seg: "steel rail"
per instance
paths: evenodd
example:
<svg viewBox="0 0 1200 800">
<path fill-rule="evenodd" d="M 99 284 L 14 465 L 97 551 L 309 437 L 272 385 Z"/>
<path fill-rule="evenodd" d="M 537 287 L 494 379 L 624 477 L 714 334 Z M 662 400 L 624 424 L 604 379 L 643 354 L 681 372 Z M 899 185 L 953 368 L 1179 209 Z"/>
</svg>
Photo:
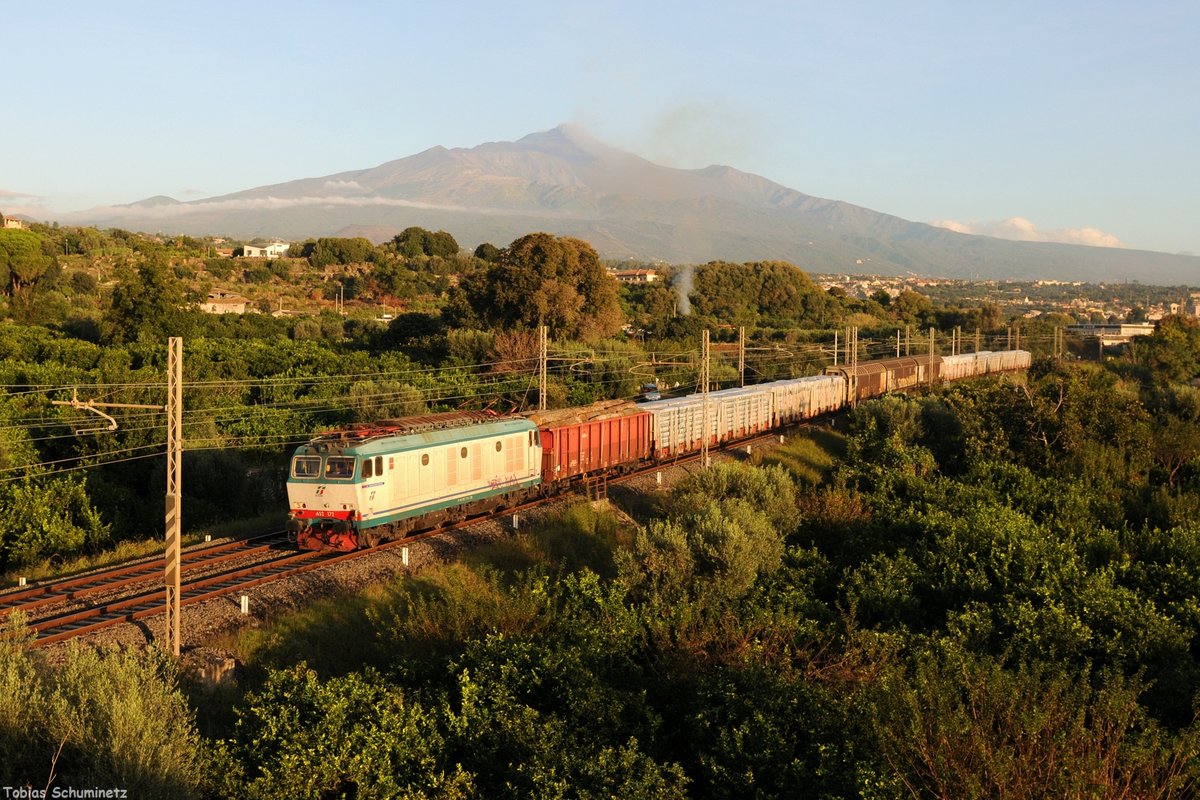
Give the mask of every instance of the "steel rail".
<svg viewBox="0 0 1200 800">
<path fill-rule="evenodd" d="M 53 580 L 26 588 L 0 593 L 0 619 L 13 611 L 30 609 L 71 600 L 151 579 L 162 574 L 165 562 L 162 556 L 150 560 L 107 568 L 74 577 Z M 286 532 L 273 532 L 244 539 L 191 550 L 184 554 L 184 570 L 195 570 L 233 559 L 265 551 L 286 539 Z"/>
</svg>

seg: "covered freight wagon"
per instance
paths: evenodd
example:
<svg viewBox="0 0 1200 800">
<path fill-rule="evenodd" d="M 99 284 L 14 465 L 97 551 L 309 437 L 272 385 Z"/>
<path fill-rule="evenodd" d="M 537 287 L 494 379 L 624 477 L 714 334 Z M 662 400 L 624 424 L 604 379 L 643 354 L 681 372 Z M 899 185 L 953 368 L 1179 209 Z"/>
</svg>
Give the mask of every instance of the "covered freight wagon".
<svg viewBox="0 0 1200 800">
<path fill-rule="evenodd" d="M 983 374 L 985 361 L 979 353 L 968 353 L 941 357 L 940 377 L 941 381 L 953 381 L 972 377 Z"/>
<path fill-rule="evenodd" d="M 774 423 L 776 427 L 797 423 L 841 408 L 845 402 L 846 392 L 845 378 L 839 375 L 821 375 L 766 383 L 757 387 L 769 392 L 772 398 Z"/>
<path fill-rule="evenodd" d="M 709 392 L 707 426 L 704 421 L 704 396 L 700 394 L 640 404 L 640 408 L 653 414 L 654 455 L 658 458 L 669 458 L 701 449 L 706 430 L 710 447 L 769 429 L 772 423 L 771 393 L 761 387 L 748 387 Z"/>
<path fill-rule="evenodd" d="M 772 427 L 772 405 L 770 392 L 761 386 L 748 387 L 724 390 L 710 393 L 710 403 L 718 405 L 716 441 L 720 442 L 747 437 L 767 430 Z"/>
<path fill-rule="evenodd" d="M 847 401 L 851 392 L 855 393 L 855 398 L 860 401 L 892 391 L 900 391 L 929 384 L 939 376 L 939 368 L 942 357 L 937 355 L 928 356 L 908 356 L 877 361 L 862 362 L 853 367 L 845 364 L 827 367 L 824 374 L 842 376 L 847 383 Z"/>
</svg>

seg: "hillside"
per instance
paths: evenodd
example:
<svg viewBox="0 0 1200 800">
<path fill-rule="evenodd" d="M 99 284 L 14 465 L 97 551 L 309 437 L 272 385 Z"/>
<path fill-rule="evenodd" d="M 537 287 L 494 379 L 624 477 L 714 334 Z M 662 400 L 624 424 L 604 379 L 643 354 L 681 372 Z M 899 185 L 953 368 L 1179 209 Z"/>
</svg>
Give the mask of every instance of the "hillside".
<svg viewBox="0 0 1200 800">
<path fill-rule="evenodd" d="M 1134 280 L 1162 284 L 1194 283 L 1200 275 L 1199 257 L 1119 249 L 1011 241 L 961 234 L 838 201 L 809 196 L 758 176 L 720 165 L 691 171 L 664 167 L 597 141 L 576 127 L 563 126 L 510 142 L 494 142 L 467 149 L 437 147 L 371 168 L 288 182 L 187 203 L 160 196 L 131 205 L 94 209 L 69 216 L 64 222 L 175 233 L 281 237 L 291 240 L 366 231 L 379 242 L 412 225 L 446 230 L 467 247 L 487 241 L 501 246 L 535 229 L 584 238 L 608 258 L 658 259 L 676 263 L 778 259 L 791 261 L 811 272 L 905 273 L 962 278 L 1052 278 L 1082 280 Z"/>
</svg>

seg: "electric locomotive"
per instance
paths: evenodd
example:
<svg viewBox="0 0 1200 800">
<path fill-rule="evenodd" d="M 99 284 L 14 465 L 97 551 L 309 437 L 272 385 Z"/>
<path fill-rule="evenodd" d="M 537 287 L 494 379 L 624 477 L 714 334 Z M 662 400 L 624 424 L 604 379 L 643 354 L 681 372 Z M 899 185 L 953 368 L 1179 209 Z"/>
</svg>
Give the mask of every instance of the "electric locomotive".
<svg viewBox="0 0 1200 800">
<path fill-rule="evenodd" d="M 291 461 L 287 490 L 290 508 L 288 528 L 301 549 L 348 551 L 405 535 L 413 530 L 462 519 L 535 494 L 541 481 L 542 449 L 537 425 L 522 418 L 500 418 L 480 413 L 452 413 L 384 422 L 327 434 L 297 448 Z"/>
</svg>

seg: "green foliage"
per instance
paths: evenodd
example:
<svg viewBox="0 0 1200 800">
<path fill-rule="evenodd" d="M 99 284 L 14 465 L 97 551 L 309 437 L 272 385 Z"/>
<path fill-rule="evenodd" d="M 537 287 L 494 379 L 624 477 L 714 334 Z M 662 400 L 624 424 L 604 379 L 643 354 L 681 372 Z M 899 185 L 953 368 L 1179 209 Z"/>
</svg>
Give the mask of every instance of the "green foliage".
<svg viewBox="0 0 1200 800">
<path fill-rule="evenodd" d="M 403 299 L 411 299 L 416 297 L 426 288 L 420 274 L 402 263 L 391 261 L 378 266 L 372 271 L 371 276 L 379 291 L 383 294 Z"/>
<path fill-rule="evenodd" d="M 393 238 L 393 245 L 397 252 L 406 257 L 413 258 L 422 256 L 447 258 L 457 254 L 460 248 L 452 235 L 444 231 L 431 232 L 419 227 L 409 227 Z"/>
<path fill-rule="evenodd" d="M 495 262 L 499 257 L 501 252 L 499 248 L 489 242 L 484 242 L 477 246 L 473 254 L 477 258 L 483 261 L 490 262 Z"/>
<path fill-rule="evenodd" d="M 695 473 L 674 487 L 667 508 L 669 516 L 683 519 L 692 510 L 711 500 L 724 504 L 740 501 L 764 516 L 773 528 L 786 537 L 794 532 L 797 521 L 797 491 L 794 481 L 784 469 L 776 466 L 754 467 L 728 462 L 721 462 L 712 465 L 709 469 Z"/>
<path fill-rule="evenodd" d="M 6 786 L 19 786 L 27 781 L 43 787 L 52 770 L 54 750 L 47 730 L 35 726 L 39 720 L 34 714 L 46 707 L 46 691 L 36 664 L 29 651 L 33 634 L 24 628 L 23 617 L 9 618 L 0 630 L 0 752 L 5 755 L 0 761 L 0 779 Z"/>
<path fill-rule="evenodd" d="M 323 334 L 322 327 L 319 321 L 308 317 L 296 320 L 291 329 L 291 338 L 295 340 L 318 340 L 322 338 Z"/>
<path fill-rule="evenodd" d="M 375 248 L 368 239 L 361 237 L 347 238 L 323 237 L 316 240 L 310 249 L 306 246 L 304 254 L 314 267 L 321 268 L 332 265 L 347 265 L 369 262 L 375 254 Z"/>
<path fill-rule="evenodd" d="M 423 393 L 412 385 L 398 381 L 384 381 L 368 380 L 354 382 L 350 388 L 350 401 L 358 421 L 373 422 L 383 419 L 403 417 L 426 413 L 428 409 Z"/>
<path fill-rule="evenodd" d="M 51 555 L 65 557 L 85 551 L 94 552 L 109 541 L 112 528 L 103 521 L 93 504 L 84 481 L 76 477 L 65 476 L 54 478 L 34 478 L 0 485 L 0 568 L 31 563 Z"/>
<path fill-rule="evenodd" d="M 778 569 L 783 550 L 783 537 L 796 526 L 795 486 L 779 467 L 760 468 L 719 464 L 676 487 L 668 504 L 668 521 L 653 520 L 645 530 L 636 533 L 631 549 L 618 553 L 618 573 L 633 594 L 651 607 L 680 608 L 693 604 L 700 613 L 724 608 L 747 594 L 759 576 Z"/>
<path fill-rule="evenodd" d="M 660 338 L 667 336 L 677 312 L 679 301 L 678 293 L 674 287 L 664 282 L 621 286 L 623 300 L 627 301 L 629 306 L 631 322 L 634 326 L 646 331 L 649 335 Z"/>
<path fill-rule="evenodd" d="M 52 250 L 48 252 L 43 239 L 35 233 L 20 229 L 0 229 L 0 282 L 4 283 L 9 295 L 19 295 L 29 287 L 45 277 L 56 263 Z"/>
<path fill-rule="evenodd" d="M 695 269 L 692 289 L 689 295 L 694 313 L 737 325 L 755 325 L 761 318 L 772 320 L 774 324 L 802 324 L 825 327 L 830 320 L 832 310 L 829 296 L 820 290 L 802 270 L 787 262 L 767 261 L 741 264 L 711 262 Z"/>
<path fill-rule="evenodd" d="M 678 766 L 658 763 L 642 750 L 636 735 L 621 741 L 613 732 L 654 723 L 645 717 L 644 699 L 622 686 L 603 680 L 585 647 L 549 647 L 544 643 L 490 636 L 468 648 L 461 661 L 453 667 L 459 681 L 450 724 L 457 735 L 460 756 L 472 765 L 477 788 L 482 796 L 505 798 L 580 796 L 590 798 L 679 796 L 687 782 Z M 621 717 L 636 712 L 634 719 Z"/>
<path fill-rule="evenodd" d="M 183 336 L 190 331 L 190 319 L 183 312 L 186 302 L 182 287 L 171 274 L 164 260 L 147 260 L 134 272 L 125 272 L 112 292 L 110 303 L 104 319 L 104 326 L 109 340 L 119 343 L 150 339 L 160 340 L 165 336 Z"/>
<path fill-rule="evenodd" d="M 447 768 L 443 758 L 444 742 L 436 714 L 405 700 L 403 694 L 370 672 L 323 680 L 302 664 L 293 669 L 274 672 L 260 690 L 247 696 L 232 740 L 220 743 L 211 757 L 209 779 L 216 794 L 233 798 L 319 798 L 352 796 L 361 798 L 412 797 L 466 798 L 474 794 L 471 775 L 457 765 Z"/>
<path fill-rule="evenodd" d="M 808 681 L 785 672 L 756 665 L 717 669 L 702 681 L 687 730 L 688 740 L 699 756 L 692 796 L 722 798 L 815 796 L 820 797 L 898 796 L 899 780 L 877 777 L 879 767 L 870 763 L 870 753 L 855 752 L 870 742 L 862 723 L 838 696 L 815 681 Z M 864 792 L 871 777 L 883 784 Z"/>
<path fill-rule="evenodd" d="M 1173 741 L 1139 707 L 1140 682 L 1115 675 L 1042 663 L 1007 665 L 1001 660 L 973 654 L 947 642 L 935 641 L 917 651 L 907 668 L 896 665 L 879 684 L 877 731 L 888 761 L 902 775 L 908 791 L 919 796 L 970 798 L 1188 796 L 1194 787 L 1194 774 L 1188 763 L 1194 756 L 1198 732 L 1193 728 Z"/>
<path fill-rule="evenodd" d="M 272 272 L 266 265 L 255 265 L 243 271 L 242 276 L 243 280 L 249 284 L 264 284 L 269 282 L 273 276 Z"/>
<path fill-rule="evenodd" d="M 932 323 L 933 304 L 927 297 L 910 290 L 903 290 L 890 302 L 889 309 L 901 322 L 924 327 Z"/>
<path fill-rule="evenodd" d="M 91 294 L 95 293 L 98 287 L 98 281 L 94 276 L 87 272 L 78 271 L 70 274 L 69 285 L 72 291 L 78 294 Z"/>
<path fill-rule="evenodd" d="M 126 788 L 132 797 L 185 798 L 195 796 L 200 774 L 198 759 L 199 737 L 186 702 L 178 688 L 171 663 L 159 655 L 115 650 L 104 652 L 71 648 L 64 663 L 52 669 L 43 666 L 30 650 L 21 625 L 11 623 L 0 638 L 0 744 L 6 757 L 0 760 L 0 776 L 9 786 L 45 786 L 53 780 L 53 786 L 92 786 Z"/>
<path fill-rule="evenodd" d="M 209 258 L 205 260 L 205 270 L 214 277 L 220 280 L 228 279 L 233 273 L 235 263 L 232 258 Z"/>
<path fill-rule="evenodd" d="M 548 326 L 552 337 L 594 341 L 614 335 L 623 323 L 617 297 L 617 283 L 602 266 L 594 249 L 582 240 L 536 232 L 514 241 L 488 269 L 470 276 L 463 286 L 468 301 L 475 314 L 489 325 L 507 329 Z"/>
<path fill-rule="evenodd" d="M 540 525 L 534 529 L 532 535 L 545 558 L 567 571 L 580 571 L 586 568 L 611 579 L 615 574 L 615 564 L 613 558 L 618 532 L 618 522 L 613 514 L 586 502 L 578 502 L 567 508 L 556 522 Z"/>
<path fill-rule="evenodd" d="M 1193 318 L 1173 315 L 1165 318 L 1158 325 L 1153 335 L 1139 339 L 1137 350 L 1147 382 L 1162 383 L 1187 383 L 1200 375 L 1200 322 Z"/>
</svg>

